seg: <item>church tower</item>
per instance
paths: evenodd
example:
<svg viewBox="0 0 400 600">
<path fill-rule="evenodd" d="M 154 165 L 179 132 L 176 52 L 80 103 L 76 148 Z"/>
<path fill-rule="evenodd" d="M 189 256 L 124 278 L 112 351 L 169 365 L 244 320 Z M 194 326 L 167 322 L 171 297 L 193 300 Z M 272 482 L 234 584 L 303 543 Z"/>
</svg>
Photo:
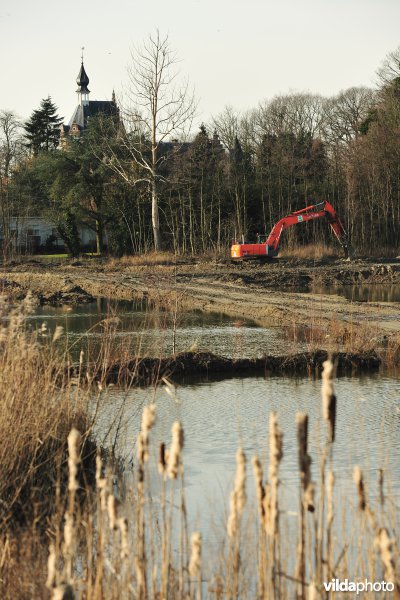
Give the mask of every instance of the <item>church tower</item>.
<svg viewBox="0 0 400 600">
<path fill-rule="evenodd" d="M 116 102 L 114 90 L 111 100 L 95 101 L 89 100 L 90 89 L 88 89 L 89 79 L 84 66 L 83 57 L 83 49 L 82 47 L 81 64 L 80 69 L 76 81 L 78 87 L 76 91 L 78 98 L 78 103 L 67 126 L 66 124 L 61 125 L 60 143 L 61 147 L 65 147 L 67 138 L 71 136 L 77 138 L 81 136 L 87 125 L 90 118 L 100 114 L 115 118 L 120 122 L 119 111 Z"/>
<path fill-rule="evenodd" d="M 82 58 L 81 67 L 77 79 L 78 88 L 76 91 L 78 95 L 78 105 L 85 106 L 89 106 L 89 95 L 90 91 L 87 87 L 89 83 L 89 78 L 85 70 L 83 62 L 83 55 Z"/>
</svg>

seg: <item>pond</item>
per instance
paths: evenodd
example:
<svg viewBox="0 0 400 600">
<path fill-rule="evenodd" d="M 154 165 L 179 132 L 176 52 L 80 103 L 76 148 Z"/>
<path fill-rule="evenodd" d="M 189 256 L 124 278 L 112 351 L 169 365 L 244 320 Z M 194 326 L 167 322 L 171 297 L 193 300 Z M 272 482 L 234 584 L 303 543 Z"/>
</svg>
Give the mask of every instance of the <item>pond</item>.
<svg viewBox="0 0 400 600">
<path fill-rule="evenodd" d="M 118 444 L 119 452 L 132 462 L 135 456 L 135 442 L 139 428 L 142 409 L 145 404 L 155 401 L 157 418 L 151 435 L 152 457 L 155 473 L 158 448 L 161 442 L 170 443 L 172 422 L 180 419 L 185 433 L 184 461 L 185 469 L 185 486 L 190 524 L 201 529 L 207 539 L 215 537 L 216 522 L 221 526 L 227 511 L 229 492 L 233 484 L 236 450 L 242 444 L 248 460 L 248 495 L 252 498 L 254 484 L 251 465 L 252 456 L 257 454 L 262 461 L 266 473 L 268 462 L 268 419 L 271 411 L 276 411 L 279 424 L 283 431 L 284 454 L 280 469 L 282 509 L 289 512 L 298 512 L 298 491 L 299 483 L 296 432 L 296 413 L 300 411 L 309 414 L 309 452 L 312 457 L 312 472 L 314 480 L 318 479 L 320 451 L 325 435 L 325 427 L 321 414 L 321 382 L 314 380 L 283 377 L 235 379 L 222 381 L 187 384 L 176 388 L 175 398 L 168 395 L 162 387 L 132 390 L 128 392 L 114 389 L 106 391 L 101 405 L 98 435 L 107 430 L 114 419 L 124 424 Z M 388 478 L 386 482 L 391 491 L 391 502 L 398 506 L 400 499 L 400 382 L 397 378 L 375 375 L 360 377 L 343 377 L 334 382 L 338 400 L 336 434 L 333 451 L 333 468 L 336 478 L 336 496 L 341 509 L 346 498 L 356 505 L 356 493 L 352 475 L 354 466 L 360 465 L 366 477 L 369 497 L 373 500 L 378 494 L 377 482 L 379 469 L 384 469 Z"/>
<path fill-rule="evenodd" d="M 208 350 L 220 356 L 252 358 L 267 354 L 286 354 L 290 345 L 284 328 L 271 326 L 267 328 L 260 327 L 250 319 L 231 317 L 221 313 L 205 313 L 198 311 L 179 313 L 176 323 L 176 335 L 174 335 L 174 315 L 159 309 L 149 307 L 146 302 L 130 301 L 116 301 L 100 298 L 96 302 L 82 306 L 64 307 L 39 306 L 30 318 L 30 323 L 39 328 L 44 321 L 52 332 L 58 324 L 63 326 L 68 338 L 69 345 L 75 358 L 79 355 L 81 349 L 89 349 L 90 355 L 95 355 L 105 330 L 115 323 L 116 329 L 113 333 L 114 344 L 128 349 L 133 354 L 156 356 L 164 356 L 173 354 L 174 340 L 177 352 L 191 350 Z"/>
</svg>

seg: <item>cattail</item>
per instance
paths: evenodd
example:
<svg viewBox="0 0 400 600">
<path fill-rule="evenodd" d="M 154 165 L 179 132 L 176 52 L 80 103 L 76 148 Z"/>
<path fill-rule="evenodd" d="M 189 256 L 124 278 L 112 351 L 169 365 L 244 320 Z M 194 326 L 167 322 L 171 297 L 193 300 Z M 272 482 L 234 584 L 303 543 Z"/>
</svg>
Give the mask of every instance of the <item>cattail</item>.
<svg viewBox="0 0 400 600">
<path fill-rule="evenodd" d="M 55 587 L 56 579 L 56 556 L 55 547 L 52 542 L 49 546 L 49 554 L 47 562 L 47 575 L 46 586 L 49 590 Z"/>
<path fill-rule="evenodd" d="M 201 534 L 198 532 L 194 532 L 191 537 L 191 554 L 189 566 L 189 571 L 190 575 L 194 578 L 199 578 L 201 571 L 201 549 L 202 545 Z"/>
<path fill-rule="evenodd" d="M 167 466 L 169 477 L 172 479 L 176 479 L 178 475 L 178 471 L 181 460 L 181 453 L 183 448 L 184 442 L 184 433 L 181 425 L 179 421 L 176 421 L 172 427 L 172 441 L 170 450 L 168 458 L 168 466 Z"/>
<path fill-rule="evenodd" d="M 121 559 L 127 559 L 129 555 L 128 534 L 128 523 L 127 518 L 121 517 L 117 519 L 117 525 L 119 529 L 121 538 L 121 551 L 120 555 Z"/>
<path fill-rule="evenodd" d="M 332 361 L 329 359 L 323 363 L 322 382 L 322 395 L 323 417 L 327 424 L 329 429 L 329 434 L 328 438 L 330 442 L 334 442 L 335 436 L 336 410 L 336 396 L 334 392 L 333 379 L 334 367 Z"/>
<path fill-rule="evenodd" d="M 264 525 L 265 523 L 265 513 L 264 502 L 265 492 L 263 484 L 263 471 L 261 463 L 258 457 L 254 456 L 252 460 L 253 471 L 255 480 L 257 500 L 258 502 L 258 508 L 261 524 Z"/>
<path fill-rule="evenodd" d="M 282 460 L 283 454 L 283 435 L 278 426 L 276 413 L 271 411 L 269 419 L 269 449 L 270 453 L 269 470 L 269 503 L 268 526 L 268 533 L 272 536 L 274 536 L 278 528 L 279 513 L 278 508 L 278 489 L 279 483 L 278 474 L 280 461 Z"/>
<path fill-rule="evenodd" d="M 356 486 L 359 500 L 359 507 L 361 511 L 365 510 L 367 505 L 365 488 L 363 476 L 362 471 L 358 465 L 354 467 L 353 475 L 353 479 Z"/>
<path fill-rule="evenodd" d="M 378 471 L 379 494 L 380 498 L 380 502 L 381 506 L 384 506 L 385 501 L 384 488 L 384 471 L 381 467 Z"/>
<path fill-rule="evenodd" d="M 319 596 L 317 588 L 314 582 L 315 581 L 311 581 L 309 585 L 308 594 L 308 600 L 318 600 Z"/>
<path fill-rule="evenodd" d="M 137 449 L 137 453 L 139 461 L 142 464 L 148 461 L 149 457 L 149 448 L 148 441 L 149 433 L 155 421 L 155 404 L 150 404 L 152 405 L 146 406 L 145 405 L 142 416 L 141 429 L 138 436 Z"/>
<path fill-rule="evenodd" d="M 298 452 L 299 460 L 299 467 L 303 490 L 303 497 L 304 507 L 310 512 L 314 512 L 315 508 L 314 503 L 314 485 L 311 479 L 311 472 L 310 468 L 311 462 L 311 458 L 308 453 L 308 415 L 304 413 L 298 413 L 296 417 L 297 425 Z"/>
<path fill-rule="evenodd" d="M 64 534 L 64 555 L 69 558 L 73 557 L 74 552 L 75 542 L 75 532 L 73 515 L 66 511 L 65 517 Z"/>
<path fill-rule="evenodd" d="M 54 343 L 63 336 L 64 328 L 61 326 L 57 325 L 53 335 L 52 342 Z"/>
<path fill-rule="evenodd" d="M 79 461 L 80 463 L 79 453 L 81 441 L 81 436 L 78 430 L 73 428 L 68 436 L 68 449 L 69 455 L 68 462 L 69 472 L 69 476 L 68 491 L 75 492 L 79 487 L 77 479 L 78 467 Z"/>
<path fill-rule="evenodd" d="M 269 476 L 270 480 L 278 476 L 278 472 L 279 464 L 282 459 L 283 455 L 283 434 L 278 426 L 276 413 L 271 411 L 269 419 L 269 443 L 270 455 Z"/>
<path fill-rule="evenodd" d="M 381 528 L 378 533 L 374 541 L 374 544 L 380 554 L 382 562 L 384 566 L 385 572 L 385 581 L 395 584 L 395 571 L 394 548 L 394 540 L 390 538 L 388 532 L 386 528 Z"/>
<path fill-rule="evenodd" d="M 109 522 L 109 526 L 111 530 L 113 530 L 117 529 L 117 501 L 114 495 L 110 494 L 108 497 L 107 502 L 107 506 Z"/>
<path fill-rule="evenodd" d="M 103 512 L 107 509 L 107 491 L 108 493 L 107 478 L 102 478 L 102 462 L 101 458 L 98 453 L 96 456 L 96 473 L 95 477 L 96 481 L 96 486 L 99 491 L 100 495 L 100 507 Z"/>
<path fill-rule="evenodd" d="M 160 475 L 162 475 L 165 479 L 167 468 L 167 463 L 168 457 L 164 443 L 161 443 L 159 447 L 158 471 Z"/>
<path fill-rule="evenodd" d="M 237 531 L 240 518 L 242 514 L 246 501 L 246 459 L 242 448 L 240 447 L 236 454 L 236 474 L 235 478 L 234 489 L 231 493 L 230 498 L 230 513 L 227 525 L 228 536 L 233 537 Z"/>
</svg>

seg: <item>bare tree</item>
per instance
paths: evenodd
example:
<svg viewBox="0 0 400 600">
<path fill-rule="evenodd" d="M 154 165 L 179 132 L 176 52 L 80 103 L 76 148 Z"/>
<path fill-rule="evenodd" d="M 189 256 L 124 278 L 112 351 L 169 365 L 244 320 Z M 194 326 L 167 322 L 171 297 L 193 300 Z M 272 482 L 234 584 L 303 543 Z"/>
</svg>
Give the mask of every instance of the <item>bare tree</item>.
<svg viewBox="0 0 400 600">
<path fill-rule="evenodd" d="M 10 226 L 12 214 L 12 205 L 9 192 L 11 172 L 13 167 L 21 157 L 23 152 L 22 133 L 21 124 L 18 118 L 12 111 L 0 111 L 0 220 L 0 229 L 3 239 L 3 253 L 6 258 L 10 248 Z"/>
<path fill-rule="evenodd" d="M 124 158 L 120 157 L 108 146 L 108 154 L 105 158 L 106 163 L 126 181 L 132 184 L 147 182 L 150 190 L 152 207 L 152 224 L 155 250 L 159 250 L 161 246 L 158 199 L 159 199 L 160 167 L 162 162 L 168 159 L 180 149 L 180 144 L 189 132 L 196 109 L 196 103 L 187 81 L 179 82 L 177 66 L 178 58 L 170 46 L 168 36 L 161 37 L 158 30 L 155 35 L 150 35 L 141 47 L 132 51 L 128 69 L 129 83 L 122 112 L 124 131 L 120 133 L 120 139 L 124 152 Z"/>
<path fill-rule="evenodd" d="M 395 79 L 400 78 L 400 45 L 395 50 L 389 53 L 385 58 L 380 67 L 377 71 L 378 83 L 385 85 L 391 83 Z"/>
<path fill-rule="evenodd" d="M 358 136 L 360 126 L 367 117 L 370 111 L 374 106 L 376 98 L 376 94 L 374 90 L 366 87 L 353 87 L 339 93 L 338 96 L 326 100 L 324 104 L 323 135 L 326 140 L 333 143 L 344 142 L 349 143 Z"/>
</svg>

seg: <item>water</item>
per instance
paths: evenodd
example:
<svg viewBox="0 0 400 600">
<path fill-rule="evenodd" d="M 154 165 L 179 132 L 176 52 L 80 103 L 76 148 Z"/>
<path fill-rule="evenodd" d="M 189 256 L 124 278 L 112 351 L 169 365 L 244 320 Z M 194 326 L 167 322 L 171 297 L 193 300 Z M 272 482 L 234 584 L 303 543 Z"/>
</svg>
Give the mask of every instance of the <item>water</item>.
<svg viewBox="0 0 400 600">
<path fill-rule="evenodd" d="M 312 469 L 314 481 L 318 478 L 318 468 L 321 444 L 324 439 L 325 426 L 321 416 L 321 381 L 282 377 L 245 379 L 236 378 L 218 382 L 199 383 L 177 387 L 175 399 L 170 397 L 162 388 L 133 390 L 127 393 L 114 389 L 107 392 L 101 407 L 100 432 L 106 430 L 112 420 L 118 417 L 124 425 L 119 443 L 119 451 L 130 460 L 135 456 L 135 440 L 138 432 L 143 405 L 155 400 L 157 407 L 157 420 L 151 436 L 153 466 L 156 473 L 157 449 L 161 442 L 170 443 L 172 422 L 181 420 L 185 433 L 184 464 L 189 520 L 192 528 L 200 527 L 207 539 L 218 539 L 228 506 L 229 492 L 232 486 L 235 468 L 235 452 L 241 444 L 248 458 L 249 484 L 249 497 L 253 495 L 253 480 L 250 458 L 257 453 L 263 463 L 265 473 L 268 462 L 268 419 L 271 411 L 276 411 L 279 424 L 284 433 L 284 455 L 280 470 L 281 488 L 281 508 L 294 514 L 298 509 L 298 467 L 296 433 L 296 413 L 300 411 L 309 414 L 309 452 L 313 459 Z M 377 470 L 383 467 L 390 478 L 393 499 L 400 505 L 400 380 L 376 375 L 357 378 L 342 377 L 335 382 L 338 404 L 336 432 L 333 463 L 336 479 L 336 495 L 342 508 L 346 497 L 354 506 L 357 501 L 352 475 L 354 465 L 360 464 L 368 483 L 368 495 L 373 500 L 377 495 Z"/>
<path fill-rule="evenodd" d="M 174 326 L 172 314 L 155 308 L 149 308 L 146 302 L 128 301 L 112 301 L 105 299 L 99 299 L 94 303 L 82 306 L 66 307 L 40 306 L 30 320 L 34 327 L 39 327 L 45 321 L 51 333 L 58 324 L 64 327 L 73 355 L 77 357 L 82 347 L 94 357 L 98 351 L 104 332 L 112 330 L 114 339 L 113 343 L 114 347 L 123 346 L 132 354 L 156 356 L 173 354 Z M 250 319 L 232 317 L 219 313 L 203 313 L 198 310 L 180 314 L 177 321 L 176 338 L 176 351 L 199 350 L 207 350 L 222 356 L 235 357 L 260 357 L 266 354 L 288 353 L 288 344 L 284 329 L 279 327 L 262 328 Z"/>
<path fill-rule="evenodd" d="M 350 301 L 363 302 L 400 302 L 400 284 L 377 284 L 365 286 L 361 285 L 334 287 L 324 287 L 312 288 L 312 293 L 323 294 L 331 295 L 332 294 L 343 296 Z"/>
</svg>

